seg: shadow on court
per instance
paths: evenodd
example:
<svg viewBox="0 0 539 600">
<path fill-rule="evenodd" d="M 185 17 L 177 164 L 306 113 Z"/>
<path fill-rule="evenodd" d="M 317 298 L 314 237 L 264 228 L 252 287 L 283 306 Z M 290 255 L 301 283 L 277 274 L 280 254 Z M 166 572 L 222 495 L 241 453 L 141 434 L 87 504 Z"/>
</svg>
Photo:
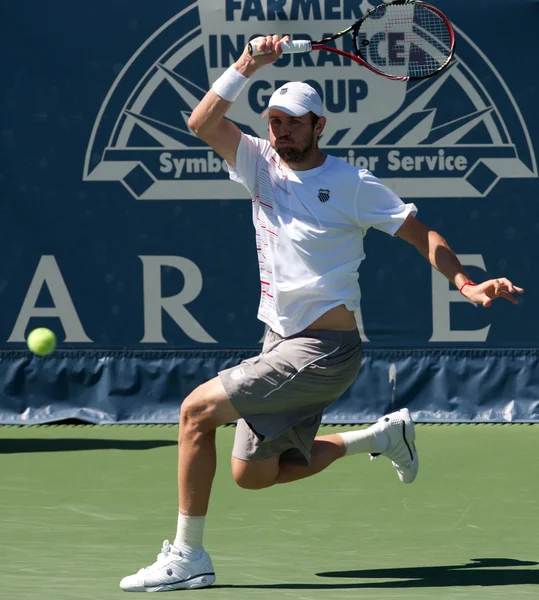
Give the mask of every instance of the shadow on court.
<svg viewBox="0 0 539 600">
<path fill-rule="evenodd" d="M 291 584 L 231 585 L 213 586 L 217 588 L 305 590 L 314 589 L 377 589 L 404 588 L 486 586 L 484 587 L 539 584 L 539 569 L 510 568 L 537 566 L 538 562 L 503 558 L 484 558 L 482 559 L 472 559 L 470 563 L 461 565 L 410 567 L 387 569 L 377 569 L 325 572 L 316 574 L 320 577 L 355 579 L 397 579 L 401 581 L 392 581 L 322 584 Z"/>
<path fill-rule="evenodd" d="M 96 450 L 108 450 L 112 449 L 123 450 L 146 450 L 150 449 L 176 445 L 177 441 L 161 440 L 129 440 L 107 439 L 82 439 L 72 438 L 50 439 L 28 438 L 30 439 L 11 439 L 0 439 L 0 454 L 31 453 L 62 452 Z"/>
</svg>

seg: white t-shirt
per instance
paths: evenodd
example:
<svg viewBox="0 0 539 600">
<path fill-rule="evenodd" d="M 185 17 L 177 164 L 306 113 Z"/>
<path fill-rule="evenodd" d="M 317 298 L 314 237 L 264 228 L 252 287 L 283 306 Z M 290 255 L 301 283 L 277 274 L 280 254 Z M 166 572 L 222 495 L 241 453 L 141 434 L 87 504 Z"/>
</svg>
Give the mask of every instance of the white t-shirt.
<svg viewBox="0 0 539 600">
<path fill-rule="evenodd" d="M 236 157 L 235 170 L 229 165 L 230 178 L 244 186 L 251 193 L 261 282 L 261 295 L 258 318 L 285 338 L 301 331 L 330 309 L 342 304 L 352 311 L 359 309 L 358 267 L 364 258 L 363 238 L 370 226 L 393 236 L 409 214 L 417 214 L 415 204 L 406 204 L 367 170 L 355 167 L 329 154 L 322 166 L 310 170 L 294 171 L 282 166 L 280 158 L 267 140 L 242 134 Z"/>
</svg>

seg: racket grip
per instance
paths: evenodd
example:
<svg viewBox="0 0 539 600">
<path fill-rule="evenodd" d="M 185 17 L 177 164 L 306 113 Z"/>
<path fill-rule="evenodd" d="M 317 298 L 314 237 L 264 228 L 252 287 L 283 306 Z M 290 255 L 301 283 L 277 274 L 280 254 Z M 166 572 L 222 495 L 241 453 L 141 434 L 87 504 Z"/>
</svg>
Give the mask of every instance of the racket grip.
<svg viewBox="0 0 539 600">
<path fill-rule="evenodd" d="M 289 43 L 281 42 L 281 49 L 284 54 L 297 53 L 304 53 L 312 51 L 312 42 L 309 40 L 294 40 Z M 256 43 L 251 41 L 248 45 L 248 50 L 250 55 L 255 56 L 264 54 L 264 52 L 259 51 Z"/>
</svg>

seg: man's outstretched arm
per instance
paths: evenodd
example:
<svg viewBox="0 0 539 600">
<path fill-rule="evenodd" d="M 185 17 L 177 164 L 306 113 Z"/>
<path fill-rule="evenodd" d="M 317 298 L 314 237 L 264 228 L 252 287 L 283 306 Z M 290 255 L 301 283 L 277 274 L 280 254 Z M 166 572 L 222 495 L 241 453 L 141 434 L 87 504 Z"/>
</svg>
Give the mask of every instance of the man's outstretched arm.
<svg viewBox="0 0 539 600">
<path fill-rule="evenodd" d="M 504 277 L 485 281 L 479 284 L 475 284 L 471 282 L 462 265 L 443 237 L 432 229 L 426 226 L 410 214 L 396 233 L 396 235 L 415 246 L 418 250 L 430 263 L 434 267 L 450 281 L 470 300 L 485 307 L 489 307 L 494 299 L 498 297 L 504 298 L 515 304 L 519 303 L 513 294 L 525 292 L 522 288 L 516 286 L 508 279 Z"/>
<path fill-rule="evenodd" d="M 256 38 L 257 45 L 265 54 L 254 57 L 250 56 L 246 48 L 236 63 L 225 72 L 214 84 L 194 110 L 189 118 L 188 125 L 196 135 L 210 146 L 233 167 L 235 167 L 237 150 L 241 137 L 241 132 L 237 126 L 230 121 L 224 118 L 236 97 L 252 75 L 261 67 L 275 62 L 281 54 L 280 40 L 278 35 Z M 285 37 L 282 41 L 288 41 L 289 37 Z"/>
</svg>

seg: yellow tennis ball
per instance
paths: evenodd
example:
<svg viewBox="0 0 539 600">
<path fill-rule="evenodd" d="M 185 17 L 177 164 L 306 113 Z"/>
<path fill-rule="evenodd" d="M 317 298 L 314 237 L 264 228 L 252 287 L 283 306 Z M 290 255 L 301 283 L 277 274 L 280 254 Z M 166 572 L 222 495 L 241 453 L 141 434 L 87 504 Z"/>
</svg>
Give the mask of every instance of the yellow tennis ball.
<svg viewBox="0 0 539 600">
<path fill-rule="evenodd" d="M 56 346 L 56 337 L 53 331 L 47 328 L 37 328 L 28 335 L 27 342 L 28 347 L 33 354 L 40 356 L 45 356 L 53 352 Z"/>
</svg>

